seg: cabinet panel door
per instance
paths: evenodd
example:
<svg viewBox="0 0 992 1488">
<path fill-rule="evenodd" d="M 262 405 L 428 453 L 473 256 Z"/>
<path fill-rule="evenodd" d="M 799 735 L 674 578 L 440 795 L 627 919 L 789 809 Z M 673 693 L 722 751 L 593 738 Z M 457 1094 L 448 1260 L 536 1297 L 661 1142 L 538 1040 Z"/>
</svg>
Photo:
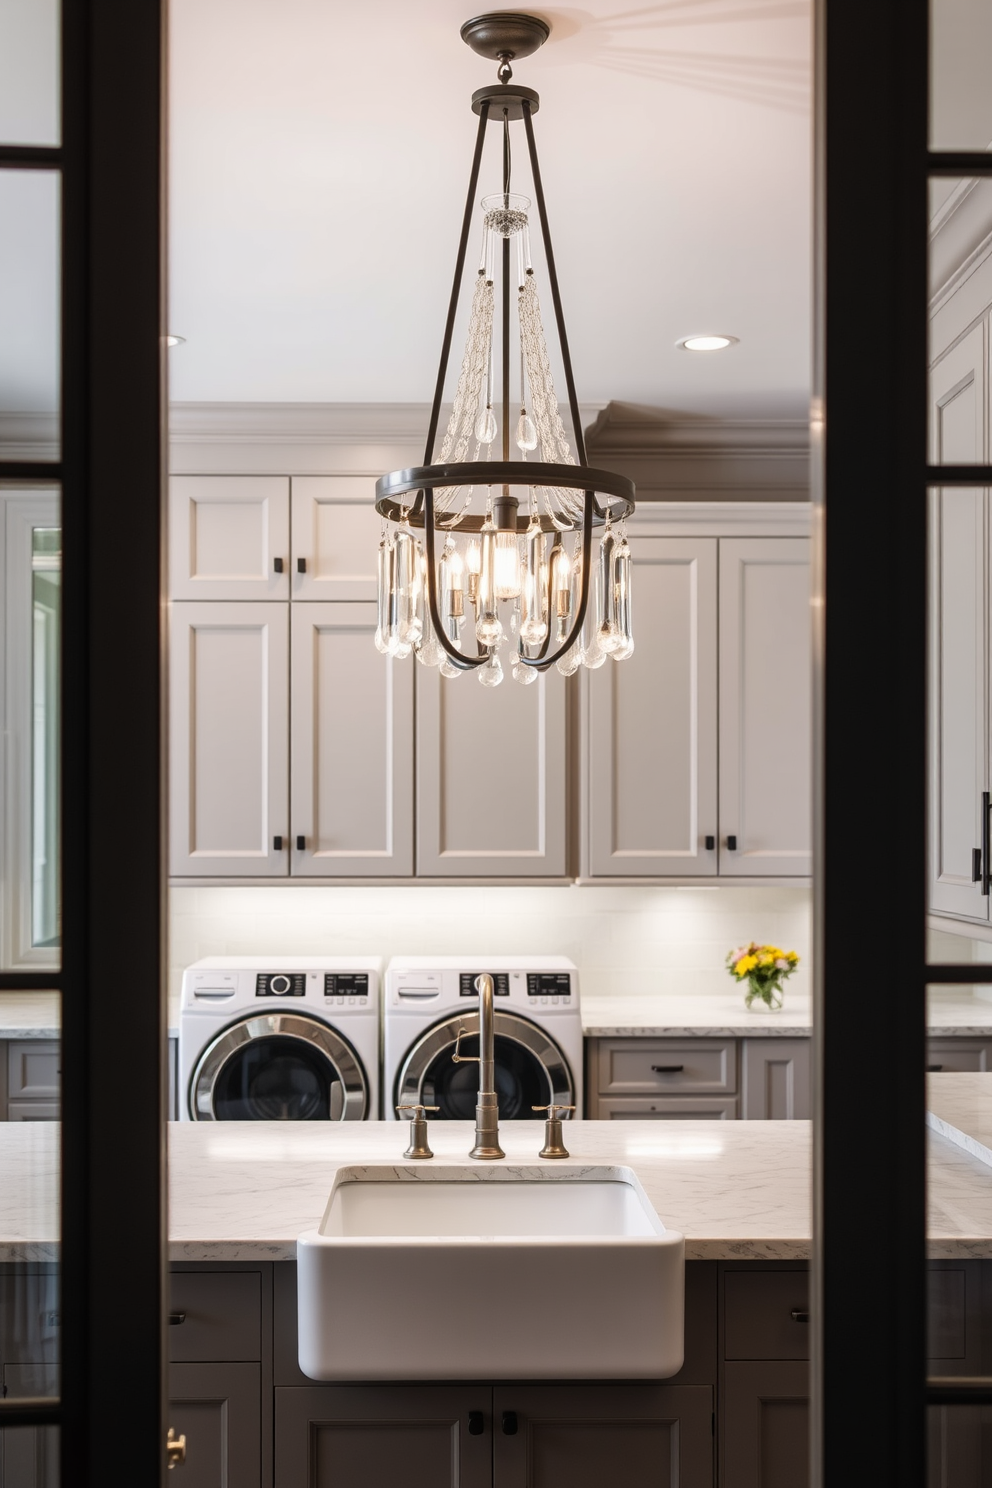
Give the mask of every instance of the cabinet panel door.
<svg viewBox="0 0 992 1488">
<path fill-rule="evenodd" d="M 189 600 L 284 600 L 290 598 L 289 527 L 289 481 L 284 476 L 174 476 L 170 482 L 169 533 L 169 591 L 171 598 Z"/>
<path fill-rule="evenodd" d="M 292 478 L 292 591 L 294 599 L 319 600 L 376 600 L 377 590 L 377 559 L 381 521 L 374 509 L 374 481 L 373 477 L 339 476 L 316 477 L 306 476 Z"/>
<path fill-rule="evenodd" d="M 722 876 L 803 876 L 810 875 L 812 822 L 811 649 L 809 547 L 807 539 L 751 538 L 720 540 L 720 834 L 719 871 Z"/>
<path fill-rule="evenodd" d="M 804 1488 L 809 1482 L 809 1368 L 804 1362 L 748 1362 L 725 1365 L 722 1459 L 724 1488 Z"/>
<path fill-rule="evenodd" d="M 927 1071 L 932 1072 L 992 1072 L 992 1044 L 981 1039 L 965 1038 L 931 1038 L 927 1045 Z"/>
<path fill-rule="evenodd" d="M 12 1039 L 7 1044 L 8 1055 L 7 1088 L 10 1097 L 31 1100 L 59 1099 L 60 1089 L 61 1044 L 56 1040 Z"/>
<path fill-rule="evenodd" d="M 169 1369 L 169 1401 L 167 1422 L 178 1436 L 186 1435 L 186 1459 L 182 1468 L 184 1488 L 258 1488 L 261 1477 L 261 1365 L 248 1363 L 214 1363 L 206 1364 L 172 1364 Z"/>
<path fill-rule="evenodd" d="M 6 1428 L 0 1432 L 0 1488 L 60 1488 L 59 1447 L 60 1432 L 58 1427 L 28 1427 Z M 55 1363 L 42 1364 L 6 1363 L 0 1371 L 0 1384 L 4 1398 L 10 1400 L 34 1397 L 57 1396 L 59 1388 L 58 1367 Z"/>
<path fill-rule="evenodd" d="M 560 877 L 566 874 L 566 816 L 565 679 L 553 668 L 525 688 L 508 677 L 496 689 L 483 688 L 474 675 L 443 679 L 436 668 L 424 668 L 411 659 L 399 665 L 416 667 L 417 876 L 470 877 Z"/>
<path fill-rule="evenodd" d="M 989 899 L 973 879 L 972 853 L 981 843 L 981 796 L 988 780 L 988 655 L 986 582 L 987 504 L 984 491 L 973 488 L 946 489 L 930 493 L 930 776 L 929 780 L 930 908 L 984 921 L 989 919 Z M 931 436 L 933 456 L 936 462 L 979 463 L 984 459 L 986 390 L 983 327 L 979 325 L 944 357 L 931 372 Z"/>
<path fill-rule="evenodd" d="M 294 605 L 292 609 L 292 873 L 296 876 L 357 876 L 412 875 L 413 868 L 413 659 L 398 662 L 379 654 L 372 643 L 376 627 L 376 604 L 368 602 Z"/>
<path fill-rule="evenodd" d="M 279 1488 L 376 1488 L 399 1484 L 404 1488 L 492 1488 L 491 1388 L 441 1386 L 349 1385 L 275 1389 L 275 1481 Z M 470 1429 L 470 1412 L 481 1429 L 474 1435 Z"/>
<path fill-rule="evenodd" d="M 173 604 L 171 619 L 170 688 L 171 874 L 176 875 L 285 875 L 288 870 L 288 757 L 289 605 L 280 604 L 184 604 Z M 283 846 L 274 846 L 278 834 Z"/>
<path fill-rule="evenodd" d="M 810 1039 L 785 1039 L 770 1037 L 742 1040 L 742 1118 L 747 1119 L 808 1120 L 811 1116 L 810 1067 Z"/>
<path fill-rule="evenodd" d="M 494 1488 L 599 1488 L 616 1483 L 649 1485 L 653 1488 L 712 1488 L 714 1476 L 713 1397 L 709 1386 L 624 1385 L 498 1386 L 493 1393 Z"/>
<path fill-rule="evenodd" d="M 637 649 L 628 660 L 581 672 L 584 745 L 583 788 L 588 837 L 588 873 L 593 876 L 692 876 L 716 874 L 717 856 L 704 842 L 717 833 L 717 712 L 716 539 L 631 539 L 634 564 L 633 591 Z"/>
</svg>

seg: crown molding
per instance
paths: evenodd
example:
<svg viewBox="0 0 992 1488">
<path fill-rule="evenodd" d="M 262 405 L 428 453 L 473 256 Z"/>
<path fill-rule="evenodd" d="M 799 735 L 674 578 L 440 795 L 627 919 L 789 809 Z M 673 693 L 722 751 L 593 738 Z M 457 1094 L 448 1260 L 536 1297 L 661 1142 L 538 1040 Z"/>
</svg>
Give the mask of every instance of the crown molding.
<svg viewBox="0 0 992 1488">
<path fill-rule="evenodd" d="M 341 403 L 179 402 L 169 405 L 169 431 L 171 443 L 301 444 L 340 445 L 344 446 L 422 443 L 428 426 L 431 405 L 427 403 Z M 583 424 L 600 413 L 602 403 L 579 405 Z M 446 421 L 451 406 L 443 405 L 442 424 Z"/>
<path fill-rule="evenodd" d="M 56 412 L 0 412 L 0 458 L 13 461 L 50 461 L 59 459 L 60 420 Z"/>
<path fill-rule="evenodd" d="M 735 419 L 696 417 L 619 402 L 610 402 L 586 434 L 589 464 L 608 467 L 634 480 L 639 498 L 670 501 L 808 501 L 810 444 L 807 419 Z"/>
</svg>

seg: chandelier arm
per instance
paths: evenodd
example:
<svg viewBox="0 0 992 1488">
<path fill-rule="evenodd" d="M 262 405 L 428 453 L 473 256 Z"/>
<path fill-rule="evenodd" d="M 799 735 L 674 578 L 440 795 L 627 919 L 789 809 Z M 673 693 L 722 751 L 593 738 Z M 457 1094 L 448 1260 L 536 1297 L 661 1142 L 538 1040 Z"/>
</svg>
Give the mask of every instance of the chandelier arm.
<svg viewBox="0 0 992 1488">
<path fill-rule="evenodd" d="M 441 351 L 436 385 L 425 448 L 425 464 L 430 464 L 436 438 L 445 381 L 468 243 L 475 210 L 475 199 L 489 113 L 489 100 L 483 100 L 479 115 L 479 124 L 471 168 L 466 203 Z"/>
<path fill-rule="evenodd" d="M 467 657 L 451 643 L 442 623 L 437 595 L 437 565 L 435 555 L 435 541 L 433 491 L 429 489 L 425 492 L 425 516 L 424 535 L 427 565 L 426 584 L 426 596 L 434 635 L 453 664 L 464 672 L 474 670 L 488 660 L 488 652 L 479 654 L 476 658 Z"/>
<path fill-rule="evenodd" d="M 529 100 L 523 100 L 521 105 L 528 146 L 535 195 L 541 226 L 549 281 L 554 309 L 572 422 L 577 461 L 579 465 L 586 465 L 586 453 L 573 375 L 562 306 L 533 127 L 531 106 Z"/>
<path fill-rule="evenodd" d="M 585 492 L 582 543 L 581 587 L 576 617 L 568 637 L 551 657 L 542 656 L 532 659 L 521 656 L 520 660 L 526 665 L 542 672 L 547 670 L 567 653 L 580 636 L 588 608 L 592 541 L 592 508 L 595 494 L 591 490 Z"/>
</svg>

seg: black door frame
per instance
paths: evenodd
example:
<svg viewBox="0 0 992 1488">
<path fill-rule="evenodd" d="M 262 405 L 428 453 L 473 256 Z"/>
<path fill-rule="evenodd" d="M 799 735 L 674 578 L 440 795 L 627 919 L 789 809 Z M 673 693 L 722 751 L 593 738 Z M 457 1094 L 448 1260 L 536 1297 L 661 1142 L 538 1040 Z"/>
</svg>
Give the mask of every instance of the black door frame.
<svg viewBox="0 0 992 1488">
<path fill-rule="evenodd" d="M 0 1425 L 49 1424 L 61 1427 L 62 1484 L 158 1483 L 165 1468 L 164 1260 L 165 1256 L 166 1032 L 163 963 L 161 576 L 164 400 L 164 169 L 164 20 L 162 0 L 66 0 L 62 7 L 62 147 L 0 147 L 0 167 L 59 172 L 62 181 L 61 458 L 51 462 L 0 462 L 0 481 L 62 486 L 63 588 L 61 777 L 63 948 L 59 973 L 3 973 L 0 988 L 57 988 L 62 1007 L 61 1392 L 58 1402 L 0 1402 Z"/>
</svg>

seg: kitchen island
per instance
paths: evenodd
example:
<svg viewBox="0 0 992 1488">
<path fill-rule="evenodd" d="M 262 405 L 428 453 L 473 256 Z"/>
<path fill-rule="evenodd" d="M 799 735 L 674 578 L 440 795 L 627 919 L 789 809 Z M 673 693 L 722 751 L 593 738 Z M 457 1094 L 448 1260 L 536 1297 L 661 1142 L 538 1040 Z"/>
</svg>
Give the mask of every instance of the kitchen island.
<svg viewBox="0 0 992 1488">
<path fill-rule="evenodd" d="M 171 1424 L 188 1436 L 187 1485 L 227 1483 L 235 1488 L 332 1488 L 342 1481 L 478 1488 L 600 1488 L 622 1459 L 629 1480 L 696 1488 L 771 1488 L 805 1483 L 811 1130 L 806 1122 L 574 1122 L 564 1126 L 570 1159 L 547 1164 L 548 1176 L 561 1182 L 573 1168 L 604 1164 L 631 1167 L 663 1222 L 686 1237 L 686 1347 L 684 1368 L 671 1381 L 630 1383 L 493 1381 L 422 1384 L 321 1384 L 302 1376 L 296 1358 L 296 1236 L 319 1221 L 338 1166 L 376 1164 L 404 1168 L 405 1123 L 170 1125 Z M 988 1363 L 982 1299 L 992 1258 L 992 1167 L 936 1131 L 930 1133 L 929 1265 L 944 1350 L 929 1362 L 933 1373 L 979 1373 Z M 7 1288 L 36 1289 L 43 1305 L 57 1254 L 57 1125 L 13 1124 L 0 1129 L 0 1278 Z M 976 1488 L 986 1479 L 973 1411 L 950 1413 L 934 1427 L 937 1454 L 972 1452 L 975 1472 L 955 1479 L 955 1488 Z M 431 1173 L 464 1163 L 473 1136 L 471 1123 L 433 1123 Z M 534 1167 L 544 1125 L 536 1121 L 502 1125 L 508 1166 Z M 462 1308 L 499 1305 L 481 1297 L 457 1297 L 423 1345 L 425 1358 L 443 1359 L 444 1337 Z M 16 1382 L 27 1344 L 0 1336 L 0 1367 Z M 851 1227 L 867 1267 L 884 1265 L 885 1239 Z M 56 1338 L 42 1330 L 26 1380 L 55 1365 Z"/>
</svg>

